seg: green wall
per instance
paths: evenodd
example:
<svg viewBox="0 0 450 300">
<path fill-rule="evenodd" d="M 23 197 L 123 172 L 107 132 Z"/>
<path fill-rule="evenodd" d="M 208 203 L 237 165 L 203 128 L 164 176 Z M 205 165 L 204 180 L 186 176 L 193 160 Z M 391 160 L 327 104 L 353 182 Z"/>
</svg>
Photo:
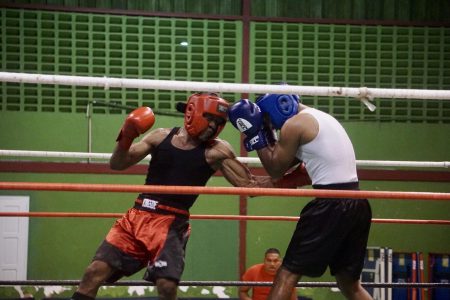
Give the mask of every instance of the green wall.
<svg viewBox="0 0 450 300">
<path fill-rule="evenodd" d="M 251 15 L 261 17 L 282 17 L 320 19 L 345 20 L 384 20 L 391 21 L 395 20 L 408 21 L 449 21 L 450 4 L 445 0 L 435 0 L 431 6 L 424 0 L 394 0 L 390 1 L 380 0 L 342 0 L 338 1 L 328 0 L 317 0 L 313 1 L 303 0 L 198 0 L 157 0 L 137 1 L 115 0 L 9 0 L 10 3 L 40 5 L 43 9 L 46 5 L 50 9 L 54 9 L 58 6 L 65 6 L 71 8 L 110 9 L 147 13 L 151 12 L 170 13 L 191 13 L 230 16 L 242 15 L 242 7 L 245 2 L 251 4 Z"/>
<path fill-rule="evenodd" d="M 0 67 L 3 71 L 67 75 L 188 81 L 229 82 L 233 83 L 246 81 L 259 84 L 271 84 L 282 81 L 293 85 L 351 87 L 422 89 L 450 89 L 450 28 L 425 26 L 387 26 L 307 23 L 301 22 L 264 22 L 256 19 L 247 26 L 240 20 L 209 20 L 70 12 L 55 12 L 36 10 L 0 9 L 1 23 L 0 32 L 1 38 Z M 131 107 L 150 105 L 156 112 L 174 114 L 176 101 L 185 101 L 185 91 L 142 89 L 109 89 L 79 86 L 34 84 L 2 82 L 0 86 L 0 110 L 86 114 L 87 104 L 97 101 L 91 114 L 117 115 L 123 113 L 119 109 L 98 105 L 102 103 Z M 374 99 L 377 110 L 373 113 L 364 108 L 359 101 L 340 97 L 303 96 L 303 102 L 333 114 L 338 120 L 353 121 L 407 122 L 430 123 L 450 123 L 450 105 L 447 101 L 412 99 Z M 223 93 L 224 98 L 234 101 L 241 96 L 235 93 Z M 248 45 L 243 46 L 243 37 L 248 34 Z"/>
</svg>

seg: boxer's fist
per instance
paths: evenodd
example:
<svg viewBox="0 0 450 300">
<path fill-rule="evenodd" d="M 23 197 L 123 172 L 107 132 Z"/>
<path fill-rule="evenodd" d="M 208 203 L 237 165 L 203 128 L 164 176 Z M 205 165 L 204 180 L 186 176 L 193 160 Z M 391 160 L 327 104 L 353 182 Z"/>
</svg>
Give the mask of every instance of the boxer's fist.
<svg viewBox="0 0 450 300">
<path fill-rule="evenodd" d="M 148 107 L 140 107 L 129 114 L 124 123 L 122 127 L 116 140 L 120 148 L 127 151 L 130 147 L 134 139 L 151 128 L 155 121 L 155 117 L 153 111 Z"/>
<path fill-rule="evenodd" d="M 247 99 L 241 99 L 240 101 L 232 105 L 229 109 L 228 113 L 229 119 L 233 126 L 248 137 L 254 137 L 262 129 L 263 119 L 263 115 L 260 110 L 258 106 Z"/>
<path fill-rule="evenodd" d="M 252 137 L 248 136 L 244 139 L 243 143 L 246 150 L 248 152 L 255 150 L 258 150 L 264 148 L 268 146 L 267 136 L 264 131 L 260 130 L 257 134 Z"/>
<path fill-rule="evenodd" d="M 231 106 L 228 112 L 229 119 L 232 124 L 236 128 L 242 133 L 246 135 L 246 138 L 244 140 L 244 146 L 247 151 L 251 151 L 261 149 L 268 146 L 267 137 L 262 130 L 263 126 L 263 115 L 259 107 L 255 104 L 246 99 L 242 99 L 236 103 Z"/>
<path fill-rule="evenodd" d="M 311 185 L 311 180 L 306 170 L 304 163 L 301 163 L 298 167 L 291 172 L 286 174 L 279 180 L 275 183 L 275 187 L 280 188 L 295 188 L 307 185 Z"/>
</svg>

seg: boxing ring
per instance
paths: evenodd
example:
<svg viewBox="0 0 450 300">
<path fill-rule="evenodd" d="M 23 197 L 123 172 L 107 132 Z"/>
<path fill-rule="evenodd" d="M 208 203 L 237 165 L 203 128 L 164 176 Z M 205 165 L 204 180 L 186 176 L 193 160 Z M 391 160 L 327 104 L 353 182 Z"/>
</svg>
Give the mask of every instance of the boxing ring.
<svg viewBox="0 0 450 300">
<path fill-rule="evenodd" d="M 219 194 L 228 195 L 302 197 L 336 197 L 382 199 L 395 199 L 399 200 L 412 199 L 442 201 L 450 201 L 450 193 L 412 192 L 378 191 L 353 191 L 331 190 L 311 190 L 295 189 L 295 190 L 260 188 L 214 187 L 180 186 L 117 185 L 101 184 L 42 183 L 18 182 L 0 182 L 0 190 L 66 191 L 77 192 L 114 192 L 118 193 L 141 192 L 191 194 L 208 194 L 215 195 Z M 117 218 L 123 215 L 118 213 L 90 213 L 50 212 L 0 212 L 0 217 L 26 217 L 67 218 Z M 299 217 L 273 216 L 246 216 L 224 215 L 192 215 L 190 219 L 211 220 L 282 221 L 298 221 Z M 270 282 L 217 281 L 216 281 L 186 281 L 180 283 L 180 286 L 262 286 L 271 285 Z M 369 283 L 365 282 L 362 286 L 369 287 L 402 288 L 406 287 L 425 288 L 435 288 L 450 287 L 450 283 Z M 41 280 L 13 281 L 0 281 L 0 286 L 17 285 L 35 285 L 39 286 L 52 285 L 77 285 L 79 280 Z M 450 220 L 423 220 L 401 219 L 381 219 L 373 218 L 372 223 L 409 224 L 432 225 L 450 225 Z M 336 283 L 328 282 L 300 282 L 296 287 L 337 287 Z M 134 286 L 145 286 L 153 284 L 143 281 L 121 281 L 111 285 Z"/>
<path fill-rule="evenodd" d="M 119 193 L 136 192 L 178 193 L 183 194 L 195 193 L 217 195 L 215 194 L 261 196 L 312 197 L 328 197 L 333 196 L 355 198 L 386 199 L 396 199 L 400 200 L 411 199 L 442 201 L 450 201 L 450 193 L 393 192 L 389 191 L 350 191 L 328 190 L 296 190 L 251 188 L 164 186 L 125 185 L 91 184 L 49 183 L 10 182 L 0 182 L 0 190 L 70 191 L 75 192 L 115 192 Z M 117 218 L 123 215 L 118 213 L 89 213 L 49 212 L 0 212 L 0 217 L 34 217 L 57 218 Z M 299 217 L 273 216 L 246 216 L 224 215 L 192 215 L 190 219 L 211 220 L 279 221 L 297 221 Z M 0 282 L 0 286 L 75 286 L 79 284 L 80 280 L 6 280 Z M 230 287 L 249 286 L 271 286 L 270 282 L 220 281 L 181 281 L 179 287 L 188 286 Z M 450 283 L 385 283 L 363 282 L 362 285 L 367 288 L 415 288 L 419 289 L 450 288 Z M 379 219 L 373 218 L 372 223 L 410 224 L 431 225 L 450 225 L 450 220 L 422 220 L 400 219 Z M 338 288 L 335 282 L 298 282 L 297 288 Z M 153 284 L 145 281 L 122 280 L 113 284 L 105 284 L 105 286 L 153 286 Z"/>
<path fill-rule="evenodd" d="M 0 72 L 0 81 L 29 83 L 93 86 L 106 88 L 143 88 L 181 90 L 192 90 L 251 93 L 282 93 L 318 96 L 333 96 L 354 97 L 370 110 L 376 109 L 372 102 L 375 97 L 388 98 L 426 99 L 450 100 L 450 91 L 436 90 L 397 90 L 385 89 L 318 87 L 242 84 L 168 81 L 160 80 L 149 80 L 50 75 Z M 360 191 L 338 190 L 242 188 L 238 187 L 154 186 L 123 184 L 90 184 L 82 183 L 1 181 L 0 186 L 1 191 L 39 191 L 84 193 L 88 192 L 99 193 L 133 193 L 150 192 L 164 194 L 186 194 L 231 195 L 244 197 L 273 196 L 292 198 L 305 197 L 324 197 L 367 198 L 374 202 L 380 199 L 401 200 L 439 201 L 445 203 L 450 200 L 450 193 L 361 190 Z M 33 158 L 42 159 L 92 159 L 107 160 L 111 154 L 107 153 L 10 150 L 0 149 L 0 157 L 11 157 L 15 159 Z M 72 212 L 51 212 L 47 211 L 19 212 L 10 212 L 0 211 L 0 217 L 63 218 L 102 218 L 120 218 L 124 213 Z M 381 161 L 359 160 L 356 166 L 385 169 L 392 168 L 422 168 L 445 169 L 448 176 L 449 161 Z M 194 214 L 189 217 L 194 220 L 216 220 L 290 222 L 297 222 L 300 217 L 282 216 L 270 216 L 215 214 Z M 450 283 L 419 282 L 387 283 L 361 282 L 364 287 L 379 288 L 417 288 L 421 289 L 450 288 Z M 373 218 L 371 223 L 384 224 L 395 224 L 437 226 L 450 226 L 450 219 L 412 219 L 390 218 Z M 78 286 L 79 280 L 0 280 L 0 286 Z M 223 287 L 256 286 L 270 286 L 270 282 L 223 281 L 182 281 L 179 286 L 219 286 Z M 338 288 L 335 282 L 299 282 L 296 287 L 305 288 Z M 139 280 L 135 281 L 122 280 L 113 284 L 104 284 L 108 286 L 153 286 L 148 282 Z M 241 162 L 251 165 L 260 165 L 259 159 L 250 157 L 237 157 Z M 152 160 L 149 155 L 144 161 Z"/>
</svg>

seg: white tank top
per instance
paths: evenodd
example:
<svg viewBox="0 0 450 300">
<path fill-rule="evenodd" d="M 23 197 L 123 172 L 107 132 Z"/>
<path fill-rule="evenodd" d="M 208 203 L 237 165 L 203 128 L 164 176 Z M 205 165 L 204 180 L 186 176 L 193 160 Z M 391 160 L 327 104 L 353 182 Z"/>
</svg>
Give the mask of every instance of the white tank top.
<svg viewBox="0 0 450 300">
<path fill-rule="evenodd" d="M 308 143 L 300 146 L 296 153 L 296 157 L 304 162 L 313 185 L 317 184 L 321 185 L 342 183 L 357 182 L 358 180 L 356 168 L 356 162 L 354 150 L 351 142 L 345 130 L 339 122 L 332 116 L 316 109 L 312 108 L 306 108 L 299 113 L 304 114 L 309 114 L 315 118 L 319 125 L 319 131 L 316 137 Z"/>
</svg>

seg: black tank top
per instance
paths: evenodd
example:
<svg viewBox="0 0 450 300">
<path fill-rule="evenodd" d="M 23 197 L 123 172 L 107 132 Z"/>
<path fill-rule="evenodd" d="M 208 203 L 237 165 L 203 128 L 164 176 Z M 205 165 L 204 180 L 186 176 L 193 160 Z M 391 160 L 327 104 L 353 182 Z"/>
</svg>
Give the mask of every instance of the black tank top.
<svg viewBox="0 0 450 300">
<path fill-rule="evenodd" d="M 152 155 L 148 170 L 145 185 L 162 185 L 185 186 L 205 186 L 209 179 L 215 172 L 207 162 L 205 156 L 206 144 L 202 144 L 195 148 L 190 150 L 184 150 L 174 147 L 171 142 L 173 135 L 178 132 L 179 127 L 174 127 L 168 135 L 156 148 Z M 199 194 L 192 195 L 188 194 L 162 194 L 144 193 L 139 195 L 139 199 L 148 198 L 159 201 L 159 203 L 173 207 L 187 210 L 193 205 Z"/>
</svg>

